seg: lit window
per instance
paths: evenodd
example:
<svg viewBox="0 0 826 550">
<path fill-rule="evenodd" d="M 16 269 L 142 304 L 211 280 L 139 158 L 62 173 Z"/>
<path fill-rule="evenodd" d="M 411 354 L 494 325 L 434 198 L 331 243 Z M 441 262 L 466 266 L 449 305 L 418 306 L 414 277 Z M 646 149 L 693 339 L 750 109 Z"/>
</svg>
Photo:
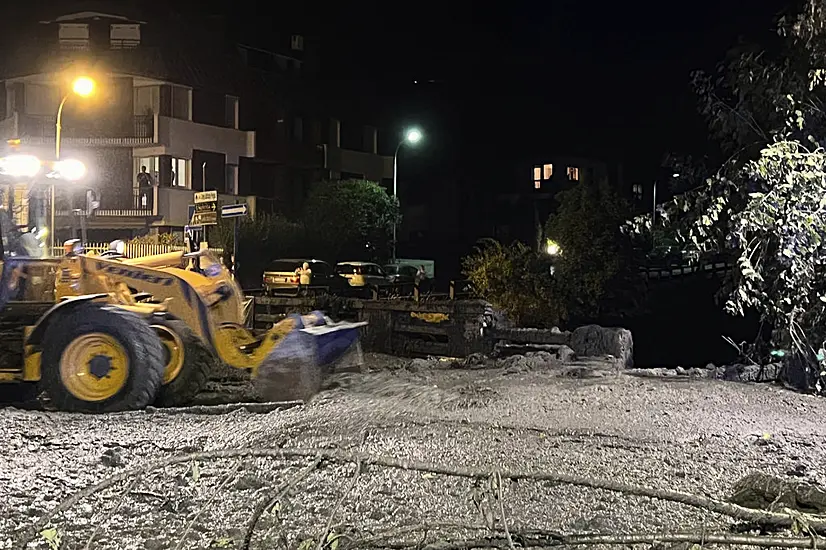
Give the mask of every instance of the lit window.
<svg viewBox="0 0 826 550">
<path fill-rule="evenodd" d="M 569 166 L 567 169 L 567 175 L 570 181 L 579 181 L 580 177 L 579 167 L 573 167 Z"/>
<path fill-rule="evenodd" d="M 534 181 L 535 189 L 541 189 L 541 182 L 540 180 L 536 180 Z"/>
<path fill-rule="evenodd" d="M 551 164 L 545 164 L 544 167 L 544 179 L 547 180 L 551 179 L 551 178 L 553 174 L 553 165 Z"/>
<path fill-rule="evenodd" d="M 632 191 L 635 198 L 638 199 L 642 198 L 643 192 L 643 185 L 638 183 L 633 185 Z"/>
<path fill-rule="evenodd" d="M 304 47 L 303 35 L 292 35 L 291 40 L 291 49 L 298 51 L 303 51 Z"/>
<path fill-rule="evenodd" d="M 541 177 L 542 171 L 541 167 L 534 167 L 533 170 L 533 178 L 536 182 L 536 180 L 541 180 Z"/>
</svg>

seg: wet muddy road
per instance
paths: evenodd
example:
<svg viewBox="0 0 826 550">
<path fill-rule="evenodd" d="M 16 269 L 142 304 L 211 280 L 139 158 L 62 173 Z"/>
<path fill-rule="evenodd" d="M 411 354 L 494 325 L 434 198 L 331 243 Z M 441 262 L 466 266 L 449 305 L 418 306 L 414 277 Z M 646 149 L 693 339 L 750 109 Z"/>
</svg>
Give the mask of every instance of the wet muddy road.
<svg viewBox="0 0 826 550">
<path fill-rule="evenodd" d="M 571 364 L 521 365 L 516 361 L 461 371 L 444 362 L 368 356 L 368 373 L 343 376 L 307 405 L 262 414 L 239 410 L 221 414 L 169 414 L 163 411 L 90 416 L 0 408 L 0 548 L 11 548 L 24 530 L 43 518 L 67 497 L 102 480 L 171 456 L 206 451 L 286 448 L 333 453 L 366 453 L 372 456 L 431 463 L 452 470 L 555 472 L 588 478 L 725 498 L 736 480 L 755 470 L 826 485 L 826 401 L 766 385 L 751 385 L 689 377 L 638 377 L 596 360 Z M 692 528 L 726 529 L 731 519 L 677 503 L 554 482 L 525 479 L 498 485 L 439 473 L 403 470 L 372 464 L 358 468 L 354 460 L 324 460 L 312 469 L 313 456 L 207 456 L 134 474 L 83 499 L 43 523 L 48 529 L 33 537 L 35 547 L 49 548 L 58 539 L 62 548 L 107 548 L 243 548 L 249 536 L 251 548 L 294 548 L 326 531 L 334 532 L 340 548 L 374 546 L 386 541 L 436 541 L 484 534 L 485 523 L 495 517 L 500 533 L 502 514 L 511 533 L 540 529 L 567 532 L 659 532 Z M 258 506 L 270 502 L 249 534 Z M 243 398 L 244 386 L 234 386 L 233 397 Z"/>
</svg>

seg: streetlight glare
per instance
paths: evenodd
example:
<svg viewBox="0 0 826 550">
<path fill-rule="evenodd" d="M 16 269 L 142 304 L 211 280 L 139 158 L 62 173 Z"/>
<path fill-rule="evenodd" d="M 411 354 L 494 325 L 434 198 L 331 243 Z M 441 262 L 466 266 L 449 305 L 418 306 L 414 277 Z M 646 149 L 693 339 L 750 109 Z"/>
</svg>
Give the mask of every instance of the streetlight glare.
<svg viewBox="0 0 826 550">
<path fill-rule="evenodd" d="M 407 132 L 406 139 L 409 143 L 414 144 L 418 142 L 422 139 L 423 135 L 421 131 L 417 129 L 412 129 Z"/>
<path fill-rule="evenodd" d="M 54 164 L 54 171 L 59 178 L 70 181 L 77 181 L 83 178 L 86 174 L 87 169 L 84 163 L 75 159 L 60 160 Z"/>
<path fill-rule="evenodd" d="M 73 92 L 77 95 L 82 97 L 86 97 L 91 96 L 95 89 L 95 82 L 91 78 L 87 77 L 79 77 L 73 81 L 72 88 Z"/>
<path fill-rule="evenodd" d="M 6 157 L 0 158 L 0 174 L 16 177 L 30 178 L 35 176 L 41 171 L 41 162 L 37 157 L 30 155 L 24 155 L 11 155 Z"/>
<path fill-rule="evenodd" d="M 560 245 L 551 239 L 546 239 L 546 246 L 545 253 L 551 256 L 556 256 L 561 253 L 561 249 Z"/>
</svg>

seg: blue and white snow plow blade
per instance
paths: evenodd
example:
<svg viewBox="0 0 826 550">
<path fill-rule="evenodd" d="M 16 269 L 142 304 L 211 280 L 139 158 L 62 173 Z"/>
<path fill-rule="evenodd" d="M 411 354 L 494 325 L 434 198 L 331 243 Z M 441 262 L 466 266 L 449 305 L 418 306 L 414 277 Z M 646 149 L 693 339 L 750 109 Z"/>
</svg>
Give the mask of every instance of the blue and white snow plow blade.
<svg viewBox="0 0 826 550">
<path fill-rule="evenodd" d="M 254 382 L 259 398 L 270 401 L 307 400 L 320 391 L 324 377 L 338 370 L 351 370 L 360 368 L 363 362 L 359 338 L 360 328 L 366 326 L 366 322 L 351 323 L 347 322 L 334 323 L 320 312 L 316 311 L 306 316 L 294 315 L 288 316 L 295 324 L 293 329 L 278 343 L 259 368 Z"/>
</svg>

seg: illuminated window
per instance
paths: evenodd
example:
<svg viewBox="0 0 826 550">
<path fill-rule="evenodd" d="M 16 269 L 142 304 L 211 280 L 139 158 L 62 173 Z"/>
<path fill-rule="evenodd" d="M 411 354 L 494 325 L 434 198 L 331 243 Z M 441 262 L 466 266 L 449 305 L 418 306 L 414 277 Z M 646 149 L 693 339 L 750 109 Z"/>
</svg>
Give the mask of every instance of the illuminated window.
<svg viewBox="0 0 826 550">
<path fill-rule="evenodd" d="M 536 180 L 541 180 L 541 177 L 542 171 L 541 167 L 534 167 L 533 170 L 533 178 L 536 182 Z"/>
<path fill-rule="evenodd" d="M 551 178 L 553 174 L 553 165 L 551 164 L 545 164 L 544 167 L 544 179 L 547 180 L 551 179 Z"/>
<path fill-rule="evenodd" d="M 536 180 L 534 181 L 535 189 L 541 189 L 541 182 L 540 180 Z"/>
<path fill-rule="evenodd" d="M 567 169 L 567 175 L 569 180 L 574 181 L 579 181 L 580 177 L 580 172 L 578 167 L 571 167 L 570 165 Z"/>
<path fill-rule="evenodd" d="M 643 185 L 638 183 L 633 185 L 632 191 L 635 199 L 641 199 L 643 194 Z"/>
</svg>

